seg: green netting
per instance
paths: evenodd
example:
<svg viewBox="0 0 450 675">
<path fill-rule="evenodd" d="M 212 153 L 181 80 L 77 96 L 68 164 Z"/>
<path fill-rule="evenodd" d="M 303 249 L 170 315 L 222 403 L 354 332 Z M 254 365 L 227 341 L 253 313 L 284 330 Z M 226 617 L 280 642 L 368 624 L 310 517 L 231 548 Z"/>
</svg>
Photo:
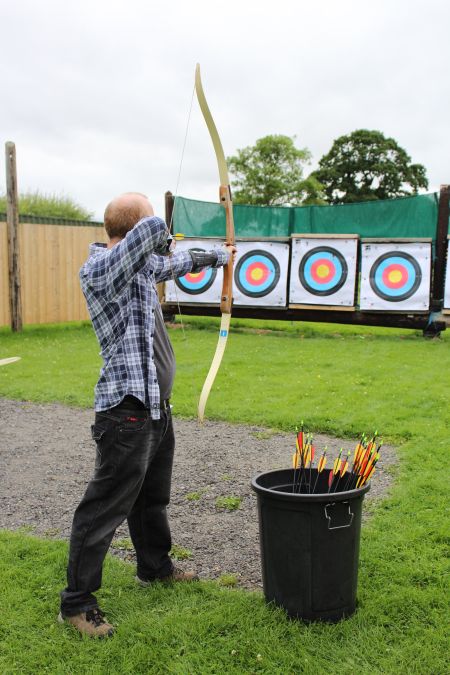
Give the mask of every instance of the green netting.
<svg viewBox="0 0 450 675">
<path fill-rule="evenodd" d="M 204 202 L 177 197 L 175 201 L 173 223 L 175 232 L 180 232 L 190 237 L 223 237 L 225 232 L 225 211 L 219 203 Z M 234 205 L 233 210 L 236 236 L 245 237 L 285 237 L 290 235 L 291 220 L 293 216 L 292 209 L 283 207 L 258 207 L 242 205 Z"/>
<path fill-rule="evenodd" d="M 357 234 L 362 237 L 429 238 L 435 239 L 438 207 L 438 195 L 433 193 L 424 195 L 389 200 L 332 206 L 288 207 L 267 207 L 235 205 L 234 210 L 236 237 L 288 237 L 292 233 L 335 234 Z M 225 214 L 223 208 L 217 203 L 203 202 L 177 197 L 174 212 L 174 230 L 192 237 L 223 237 L 225 230 Z"/>
<path fill-rule="evenodd" d="M 364 237 L 371 237 L 420 238 L 424 237 L 435 238 L 436 230 L 438 206 L 438 195 L 430 194 L 419 196 L 388 200 L 339 205 L 328 207 L 295 208 L 294 228 L 297 233 L 326 233 L 341 234 L 354 233 Z"/>
</svg>

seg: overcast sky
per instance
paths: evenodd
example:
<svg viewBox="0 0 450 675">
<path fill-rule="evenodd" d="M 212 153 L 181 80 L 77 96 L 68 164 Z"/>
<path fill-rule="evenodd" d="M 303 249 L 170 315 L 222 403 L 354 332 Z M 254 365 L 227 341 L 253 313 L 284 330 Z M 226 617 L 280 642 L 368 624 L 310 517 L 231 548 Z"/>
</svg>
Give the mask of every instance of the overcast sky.
<svg viewBox="0 0 450 675">
<path fill-rule="evenodd" d="M 19 189 L 67 194 L 101 219 L 105 205 L 115 194 L 133 190 L 147 193 L 161 214 L 164 191 L 176 188 L 197 63 L 201 64 L 204 89 L 227 156 L 269 134 L 296 135 L 298 147 L 307 147 L 314 157 L 309 172 L 337 137 L 359 128 L 376 129 L 397 140 L 414 161 L 425 165 L 432 190 L 450 179 L 450 4 L 448 0 L 296 1 L 130 0 L 79 0 L 72 2 L 49 0 L 0 0 L 0 69 L 2 92 L 0 124 L 2 142 L 15 141 L 18 155 Z M 197 199 L 217 201 L 218 175 L 212 144 L 198 105 L 194 100 L 177 194 Z M 4 169 L 0 173 L 0 192 L 5 190 Z"/>
</svg>

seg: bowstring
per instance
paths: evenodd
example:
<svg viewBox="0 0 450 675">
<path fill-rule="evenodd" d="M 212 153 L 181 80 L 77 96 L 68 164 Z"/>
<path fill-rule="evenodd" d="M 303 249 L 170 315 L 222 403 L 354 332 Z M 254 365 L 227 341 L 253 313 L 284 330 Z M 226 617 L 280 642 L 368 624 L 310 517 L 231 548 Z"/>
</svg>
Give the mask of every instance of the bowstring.
<svg viewBox="0 0 450 675">
<path fill-rule="evenodd" d="M 185 131 L 179 167 L 175 190 L 175 194 L 173 196 L 173 206 L 171 213 L 170 221 L 168 225 L 168 230 L 171 234 L 172 229 L 178 194 L 179 187 L 181 176 L 188 135 L 192 111 L 195 91 L 195 82 L 194 82 Z M 177 307 L 182 329 L 183 340 L 186 340 L 186 334 L 177 290 L 177 286 L 175 279 L 173 267 L 171 261 L 171 256 L 169 255 L 170 266 L 175 294 Z"/>
</svg>

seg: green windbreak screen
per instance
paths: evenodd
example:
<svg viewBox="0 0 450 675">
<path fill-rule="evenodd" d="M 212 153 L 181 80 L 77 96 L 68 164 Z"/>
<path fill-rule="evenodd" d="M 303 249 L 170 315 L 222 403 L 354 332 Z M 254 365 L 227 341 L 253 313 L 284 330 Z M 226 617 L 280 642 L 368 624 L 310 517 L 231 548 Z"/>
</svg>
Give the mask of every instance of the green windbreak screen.
<svg viewBox="0 0 450 675">
<path fill-rule="evenodd" d="M 203 202 L 177 197 L 175 202 L 173 222 L 174 226 L 174 232 L 179 232 L 191 237 L 218 237 L 223 238 L 225 233 L 225 210 L 219 203 Z M 288 237 L 291 231 L 290 222 L 293 216 L 292 209 L 284 207 L 260 207 L 241 205 L 234 205 L 233 210 L 236 237 Z"/>
<path fill-rule="evenodd" d="M 267 207 L 235 205 L 233 209 L 236 237 L 287 237 L 294 233 L 357 234 L 363 237 L 419 238 L 424 237 L 435 238 L 438 206 L 438 194 L 431 194 L 389 200 L 332 206 L 286 207 Z M 225 229 L 225 210 L 217 203 L 203 202 L 177 197 L 174 210 L 174 232 L 180 232 L 191 237 L 224 237 Z"/>
</svg>

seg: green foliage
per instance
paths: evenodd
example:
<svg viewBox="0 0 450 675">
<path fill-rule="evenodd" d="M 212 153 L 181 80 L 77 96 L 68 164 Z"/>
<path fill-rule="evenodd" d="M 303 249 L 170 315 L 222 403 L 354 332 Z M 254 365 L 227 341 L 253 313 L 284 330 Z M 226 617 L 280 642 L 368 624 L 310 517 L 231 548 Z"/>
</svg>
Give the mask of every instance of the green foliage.
<svg viewBox="0 0 450 675">
<path fill-rule="evenodd" d="M 130 538 L 128 537 L 123 537 L 125 538 L 114 539 L 111 543 L 111 547 L 115 549 L 121 550 L 125 550 L 129 551 L 134 549 L 133 544 Z"/>
<path fill-rule="evenodd" d="M 175 544 L 173 544 L 170 552 L 170 556 L 176 560 L 180 561 L 185 560 L 192 558 L 193 554 L 191 550 L 187 549 Z"/>
<path fill-rule="evenodd" d="M 185 498 L 189 501 L 198 501 L 200 500 L 202 496 L 202 492 L 200 491 L 195 491 L 197 492 L 192 492 L 187 494 Z"/>
<path fill-rule="evenodd" d="M 238 154 L 227 159 L 230 170 L 234 175 L 235 179 L 232 184 L 236 189 L 233 194 L 234 203 L 243 204 L 274 206 L 283 206 L 305 204 L 323 203 L 320 183 L 313 175 L 305 179 L 303 175 L 303 166 L 311 161 L 311 153 L 306 148 L 300 149 L 296 148 L 294 142 L 296 138 L 280 135 L 269 135 L 256 141 L 255 146 L 238 150 Z"/>
<path fill-rule="evenodd" d="M 223 573 L 218 579 L 218 584 L 221 586 L 231 587 L 235 587 L 237 585 L 238 581 L 237 577 L 235 574 Z"/>
<path fill-rule="evenodd" d="M 411 164 L 411 159 L 404 149 L 400 147 L 394 139 L 385 137 L 381 132 L 362 129 L 334 140 L 331 150 L 319 160 L 319 169 L 312 174 L 322 185 L 328 202 L 335 204 L 387 199 L 418 193 L 419 188 L 428 188 L 425 166 L 418 164 Z"/>
<path fill-rule="evenodd" d="M 37 191 L 32 192 L 21 193 L 19 197 L 19 211 L 20 215 L 47 217 L 86 221 L 92 219 L 93 213 L 88 211 L 69 197 L 63 195 L 47 194 Z M 6 194 L 0 195 L 0 213 L 6 213 Z"/>
<path fill-rule="evenodd" d="M 242 502 L 242 498 L 234 496 L 220 496 L 216 498 L 215 503 L 216 507 L 220 509 L 225 509 L 230 511 L 237 510 L 240 506 Z"/>
</svg>

